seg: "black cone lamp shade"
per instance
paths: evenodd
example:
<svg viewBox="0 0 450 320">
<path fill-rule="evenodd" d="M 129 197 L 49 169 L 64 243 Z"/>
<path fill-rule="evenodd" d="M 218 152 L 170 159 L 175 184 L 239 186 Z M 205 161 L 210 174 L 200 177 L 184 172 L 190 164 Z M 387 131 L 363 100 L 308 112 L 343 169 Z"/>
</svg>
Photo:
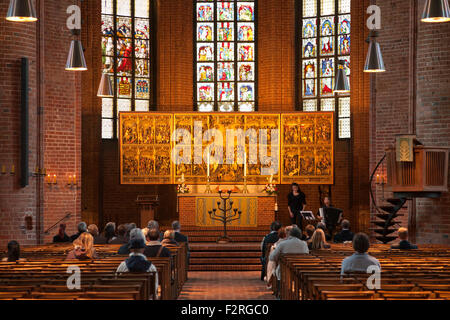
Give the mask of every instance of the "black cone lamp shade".
<svg viewBox="0 0 450 320">
<path fill-rule="evenodd" d="M 373 73 L 380 72 L 386 72 L 385 67 L 381 52 L 380 46 L 376 39 L 378 37 L 378 33 L 371 30 L 369 38 L 369 47 L 364 68 L 364 72 L 369 72 Z"/>
<path fill-rule="evenodd" d="M 87 70 L 87 67 L 84 55 L 82 44 L 80 40 L 72 40 L 67 61 L 65 70 L 70 71 L 83 71 Z"/>
<path fill-rule="evenodd" d="M 9 8 L 7 14 L 6 18 L 8 21 L 21 22 L 34 22 L 38 20 L 37 18 L 35 9 L 33 5 L 32 0 L 10 0 Z"/>
<path fill-rule="evenodd" d="M 97 94 L 98 97 L 107 98 L 111 98 L 114 96 L 112 87 L 109 75 L 108 75 L 104 73 L 103 72 L 99 88 Z"/>
<path fill-rule="evenodd" d="M 424 9 L 421 21 L 429 23 L 433 23 L 450 22 L 450 9 L 449 5 L 448 0 L 427 0 Z"/>
<path fill-rule="evenodd" d="M 334 88 L 334 92 L 337 93 L 348 93 L 350 92 L 350 88 L 348 78 L 344 71 L 345 62 L 341 60 L 339 60 L 337 74 Z"/>
</svg>

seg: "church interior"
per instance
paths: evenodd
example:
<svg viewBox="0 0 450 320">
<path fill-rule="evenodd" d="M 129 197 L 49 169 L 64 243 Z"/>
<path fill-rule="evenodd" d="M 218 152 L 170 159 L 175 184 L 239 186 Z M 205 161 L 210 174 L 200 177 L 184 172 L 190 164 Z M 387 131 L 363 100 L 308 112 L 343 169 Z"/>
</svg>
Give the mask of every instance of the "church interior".
<svg viewBox="0 0 450 320">
<path fill-rule="evenodd" d="M 447 0 L 0 0 L 0 274 L 0 300 L 450 300 L 450 197 L 449 188 L 450 118 L 450 6 Z"/>
</svg>

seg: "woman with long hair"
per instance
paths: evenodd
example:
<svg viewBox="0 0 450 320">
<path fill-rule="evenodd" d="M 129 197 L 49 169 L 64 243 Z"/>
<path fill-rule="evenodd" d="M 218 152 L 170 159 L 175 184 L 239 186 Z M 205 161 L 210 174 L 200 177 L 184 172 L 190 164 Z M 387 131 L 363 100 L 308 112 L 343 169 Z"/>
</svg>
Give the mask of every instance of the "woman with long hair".
<svg viewBox="0 0 450 320">
<path fill-rule="evenodd" d="M 302 230 L 302 218 L 300 212 L 304 210 L 306 206 L 306 196 L 301 190 L 297 183 L 292 183 L 291 187 L 291 191 L 288 195 L 288 209 L 292 224 L 297 225 Z"/>
<path fill-rule="evenodd" d="M 322 229 L 318 228 L 319 229 L 316 229 L 311 238 L 311 240 L 309 244 L 311 250 L 323 249 L 327 249 L 330 248 L 330 245 L 326 243 L 325 233 L 324 233 Z"/>
<path fill-rule="evenodd" d="M 84 232 L 73 242 L 74 248 L 68 255 L 65 260 L 88 260 L 97 259 L 98 257 L 95 250 L 94 245 L 94 240 L 92 235 L 88 232 Z"/>
</svg>

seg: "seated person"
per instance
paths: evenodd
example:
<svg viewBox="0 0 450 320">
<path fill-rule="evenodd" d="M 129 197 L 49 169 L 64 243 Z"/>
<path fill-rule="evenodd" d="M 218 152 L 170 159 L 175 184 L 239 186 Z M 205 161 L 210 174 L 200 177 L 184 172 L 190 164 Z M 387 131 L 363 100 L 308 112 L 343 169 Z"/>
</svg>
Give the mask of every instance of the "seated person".
<svg viewBox="0 0 450 320">
<path fill-rule="evenodd" d="M 418 246 L 410 243 L 408 240 L 408 229 L 402 227 L 398 229 L 398 236 L 401 241 L 396 245 L 392 245 L 391 248 L 392 249 L 411 250 L 409 249 L 418 249 Z"/>
<path fill-rule="evenodd" d="M 276 265 L 274 261 L 269 260 L 267 264 L 267 273 L 265 279 L 266 283 L 267 281 L 267 286 L 270 290 L 271 286 L 271 283 L 272 279 L 275 275 L 275 269 Z M 281 227 L 278 232 L 278 236 L 279 238 L 277 242 L 272 245 L 270 250 L 269 255 L 275 250 L 279 243 L 280 243 L 285 240 L 287 236 L 286 233 L 286 228 Z M 291 229 L 293 228 L 289 228 L 289 230 Z"/>
<path fill-rule="evenodd" d="M 342 262 L 341 271 L 341 275 L 348 273 L 357 272 L 366 273 L 369 266 L 374 265 L 378 267 L 381 271 L 381 266 L 378 260 L 367 253 L 370 246 L 369 238 L 366 234 L 362 233 L 357 233 L 353 239 L 353 246 L 355 253 L 350 256 L 345 258 Z"/>
<path fill-rule="evenodd" d="M 308 248 L 311 250 L 328 249 L 329 249 L 330 245 L 326 242 L 325 235 L 325 234 L 322 229 L 318 228 L 314 233 L 312 237 L 311 236 L 311 240 L 308 244 Z"/>
<path fill-rule="evenodd" d="M 103 235 L 106 239 L 106 243 L 109 244 L 116 239 L 116 226 L 114 222 L 108 222 L 105 227 L 103 234 Z"/>
<path fill-rule="evenodd" d="M 88 232 L 93 236 L 94 240 L 94 244 L 107 244 L 106 239 L 103 235 L 99 235 L 99 231 L 97 226 L 94 224 L 90 224 L 88 227 Z"/>
<path fill-rule="evenodd" d="M 123 244 L 128 243 L 128 241 L 126 237 L 127 229 L 126 225 L 122 224 L 117 227 L 117 237 L 109 242 L 111 244 Z"/>
<path fill-rule="evenodd" d="M 353 239 L 354 234 L 350 230 L 350 222 L 347 220 L 343 220 L 341 224 L 342 229 L 339 233 L 335 235 L 334 240 L 335 243 L 342 243 L 350 241 L 350 243 Z"/>
<path fill-rule="evenodd" d="M 268 260 L 273 261 L 277 264 L 276 271 L 276 276 L 279 281 L 281 277 L 280 271 L 280 267 L 278 263 L 279 259 L 282 254 L 292 253 L 305 254 L 309 254 L 309 250 L 306 242 L 301 240 L 302 235 L 301 230 L 297 227 L 292 227 L 287 235 L 288 237 L 287 239 L 279 243 L 274 251 L 270 255 Z"/>
<path fill-rule="evenodd" d="M 14 240 L 11 241 L 7 243 L 7 257 L 4 258 L 3 257 L 2 262 L 22 262 L 27 260 L 23 258 L 20 258 L 20 246 L 18 242 Z"/>
<path fill-rule="evenodd" d="M 150 220 L 148 223 L 147 228 L 148 230 L 155 229 L 159 231 L 160 236 L 158 240 L 161 241 L 163 240 L 163 237 L 164 235 L 160 228 L 159 223 L 155 220 Z"/>
<path fill-rule="evenodd" d="M 330 207 L 333 207 L 332 203 L 331 205 L 330 197 L 326 196 L 326 198 L 325 196 L 322 203 L 324 204 L 319 208 L 319 209 L 317 213 L 317 219 L 320 221 L 324 221 L 324 214 L 322 209 Z"/>
<path fill-rule="evenodd" d="M 141 238 L 145 240 L 145 236 L 142 231 L 141 229 L 136 227 L 129 231 L 130 242 L 133 239 L 137 238 Z M 131 253 L 130 252 L 129 242 L 125 244 L 124 244 L 119 248 L 118 253 L 119 255 L 123 255 Z"/>
<path fill-rule="evenodd" d="M 98 257 L 94 247 L 94 243 L 93 236 L 87 232 L 83 232 L 73 243 L 74 249 L 67 254 L 66 260 L 87 260 L 98 259 Z"/>
<path fill-rule="evenodd" d="M 166 230 L 164 233 L 164 237 L 162 242 L 160 243 L 165 247 L 177 247 L 180 245 L 173 239 L 175 238 L 175 234 L 173 230 Z"/>
<path fill-rule="evenodd" d="M 126 224 L 126 236 L 127 244 L 130 239 L 130 234 L 131 230 L 136 229 L 134 228 L 138 228 L 137 227 L 136 223 L 130 223 Z M 144 240 L 145 242 L 145 238 L 144 236 Z"/>
<path fill-rule="evenodd" d="M 144 255 L 148 257 L 169 257 L 172 255 L 171 254 L 170 250 L 161 245 L 161 242 L 159 241 L 160 235 L 159 230 L 155 229 L 150 229 L 147 234 L 147 239 L 148 243 L 144 251 Z"/>
<path fill-rule="evenodd" d="M 58 234 L 53 237 L 53 243 L 62 243 L 71 242 L 71 241 L 70 237 L 66 234 L 65 229 L 66 231 L 66 224 L 62 223 L 61 223 L 59 227 Z"/>
<path fill-rule="evenodd" d="M 136 237 L 129 241 L 129 248 L 131 252 L 128 258 L 119 265 L 115 273 L 127 272 L 136 273 L 151 272 L 155 272 L 155 293 L 157 292 L 158 286 L 158 275 L 156 267 L 151 263 L 143 253 L 146 245 L 143 235 L 141 233 L 141 237 Z"/>
<path fill-rule="evenodd" d="M 180 232 L 181 230 L 181 226 L 179 221 L 173 221 L 172 224 L 172 228 L 175 233 L 175 238 L 174 238 L 176 242 L 181 243 L 179 242 L 184 242 L 188 243 L 188 237 L 184 235 Z"/>
<path fill-rule="evenodd" d="M 329 236 L 328 231 L 325 224 L 326 223 L 320 222 L 318 223 L 316 228 L 318 229 L 322 229 L 323 233 L 324 232 L 326 239 L 326 241 L 331 241 L 331 237 Z"/>
<path fill-rule="evenodd" d="M 72 242 L 79 237 L 82 233 L 87 232 L 87 224 L 84 222 L 80 222 L 77 227 L 78 228 L 78 232 L 70 237 Z"/>
<path fill-rule="evenodd" d="M 306 226 L 305 233 L 306 233 L 306 237 L 305 241 L 310 242 L 311 239 L 313 234 L 314 234 L 315 230 L 316 230 L 314 226 L 310 224 L 311 225 Z"/>
<path fill-rule="evenodd" d="M 261 258 L 260 258 L 262 266 L 261 275 L 261 280 L 264 281 L 264 276 L 265 278 L 266 272 L 265 267 L 267 262 L 265 256 L 267 245 L 269 243 L 274 243 L 278 241 L 279 240 L 278 231 L 280 230 L 281 226 L 281 224 L 277 221 L 273 221 L 270 227 L 270 233 L 266 235 L 263 239 L 261 243 Z"/>
</svg>

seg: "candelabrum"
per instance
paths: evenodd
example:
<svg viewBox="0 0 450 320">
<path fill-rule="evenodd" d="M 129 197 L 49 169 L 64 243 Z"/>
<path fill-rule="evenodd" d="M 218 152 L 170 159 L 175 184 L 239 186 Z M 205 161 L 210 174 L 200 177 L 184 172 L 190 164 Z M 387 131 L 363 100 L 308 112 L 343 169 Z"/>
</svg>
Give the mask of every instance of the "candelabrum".
<svg viewBox="0 0 450 320">
<path fill-rule="evenodd" d="M 232 221 L 239 220 L 241 216 L 242 212 L 235 208 L 233 210 L 233 201 L 230 199 L 232 191 L 230 189 L 225 196 L 220 189 L 219 191 L 219 195 L 222 200 L 217 202 L 219 213 L 215 207 L 212 211 L 208 211 L 211 219 L 214 220 L 219 221 L 223 223 L 224 231 L 223 235 L 217 239 L 217 243 L 228 243 L 233 240 L 227 235 L 227 224 L 231 223 Z"/>
</svg>

